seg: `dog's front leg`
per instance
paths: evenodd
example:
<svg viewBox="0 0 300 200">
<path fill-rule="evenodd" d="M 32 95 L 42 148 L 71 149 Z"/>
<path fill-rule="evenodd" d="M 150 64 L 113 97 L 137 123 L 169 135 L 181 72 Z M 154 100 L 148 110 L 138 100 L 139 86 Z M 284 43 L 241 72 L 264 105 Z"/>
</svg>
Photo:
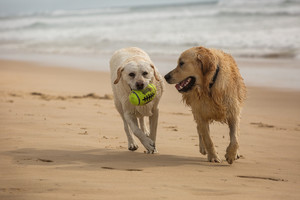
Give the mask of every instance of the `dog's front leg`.
<svg viewBox="0 0 300 200">
<path fill-rule="evenodd" d="M 200 125 L 197 125 L 197 129 L 199 137 L 199 150 L 201 154 L 206 155 L 207 153 L 205 145 L 201 134 L 201 130 L 199 126 Z"/>
<path fill-rule="evenodd" d="M 200 143 L 199 144 L 201 153 L 202 153 L 203 155 L 205 148 L 208 155 L 208 157 L 207 157 L 209 162 L 215 162 L 220 163 L 221 161 L 217 154 L 213 143 L 210 136 L 209 125 L 209 123 L 205 121 L 199 120 L 197 120 L 197 129 Z M 203 140 L 203 142 L 205 147 L 204 149 L 202 145 L 203 145 L 201 140 Z"/>
<path fill-rule="evenodd" d="M 124 112 L 123 111 L 121 102 L 117 99 L 115 99 L 115 103 L 116 109 L 117 109 L 119 113 L 122 118 L 124 126 L 124 129 L 127 136 L 128 142 L 128 150 L 133 151 L 137 150 L 138 148 L 138 146 L 133 136 L 132 132 L 129 127 L 124 115 Z"/>
<path fill-rule="evenodd" d="M 126 120 L 124 116 L 122 115 L 121 115 L 123 120 L 125 133 L 126 133 L 128 141 L 128 150 L 133 151 L 137 150 L 138 148 L 138 146 L 135 141 L 133 137 L 132 132 L 129 128 Z"/>
<path fill-rule="evenodd" d="M 124 114 L 125 119 L 135 136 L 139 139 L 146 149 L 147 149 L 148 153 L 154 153 L 155 151 L 155 144 L 150 138 L 146 136 L 142 130 L 138 127 L 138 122 L 136 116 L 128 112 Z"/>
<path fill-rule="evenodd" d="M 236 117 L 236 118 L 228 120 L 228 123 L 230 131 L 230 143 L 228 147 L 227 148 L 225 156 L 226 159 L 229 164 L 232 164 L 234 160 L 238 159 L 239 158 L 238 151 L 239 146 L 238 141 L 239 121 L 239 117 Z"/>
</svg>

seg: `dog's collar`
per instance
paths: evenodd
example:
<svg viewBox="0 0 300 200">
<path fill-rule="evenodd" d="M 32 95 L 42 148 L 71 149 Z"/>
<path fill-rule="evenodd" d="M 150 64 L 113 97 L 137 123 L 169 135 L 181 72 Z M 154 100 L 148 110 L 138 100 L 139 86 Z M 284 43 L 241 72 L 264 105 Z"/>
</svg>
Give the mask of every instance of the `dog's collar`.
<svg viewBox="0 0 300 200">
<path fill-rule="evenodd" d="M 220 67 L 219 69 L 219 65 L 217 65 L 217 68 L 215 73 L 213 77 L 211 82 L 209 84 L 209 88 L 213 88 L 212 87 L 216 81 L 219 71 Z"/>
</svg>

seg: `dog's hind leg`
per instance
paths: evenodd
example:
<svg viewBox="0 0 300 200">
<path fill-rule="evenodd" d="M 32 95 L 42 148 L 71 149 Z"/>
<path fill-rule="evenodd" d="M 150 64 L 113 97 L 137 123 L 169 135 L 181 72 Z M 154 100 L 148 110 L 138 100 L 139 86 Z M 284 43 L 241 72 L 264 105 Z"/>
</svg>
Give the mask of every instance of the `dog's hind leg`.
<svg viewBox="0 0 300 200">
<path fill-rule="evenodd" d="M 206 151 L 208 155 L 208 161 L 211 162 L 215 162 L 220 163 L 221 161 L 221 160 L 218 156 L 216 152 L 215 148 L 210 136 L 209 125 L 209 123 L 201 120 L 197 120 L 197 129 L 199 136 L 199 141 L 203 140 L 203 142 L 205 146 Z M 201 145 L 202 145 L 200 141 L 199 147 Z M 202 150 L 203 152 L 203 147 Z M 200 150 L 201 152 L 201 149 Z"/>
<path fill-rule="evenodd" d="M 239 146 L 238 142 L 239 130 L 239 117 L 235 117 L 232 119 L 228 120 L 228 123 L 230 131 L 230 143 L 228 147 L 227 148 L 225 156 L 226 159 L 229 164 L 232 164 L 235 159 L 239 158 L 238 151 Z"/>
</svg>

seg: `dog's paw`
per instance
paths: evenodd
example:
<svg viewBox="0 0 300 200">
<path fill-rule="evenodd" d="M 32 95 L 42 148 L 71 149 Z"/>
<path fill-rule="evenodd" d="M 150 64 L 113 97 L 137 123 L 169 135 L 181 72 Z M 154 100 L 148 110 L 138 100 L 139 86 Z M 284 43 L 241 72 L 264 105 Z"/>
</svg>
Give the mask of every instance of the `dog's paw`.
<svg viewBox="0 0 300 200">
<path fill-rule="evenodd" d="M 238 153 L 234 155 L 235 154 L 230 155 L 232 154 L 226 153 L 225 156 L 226 160 L 229 164 L 233 164 L 234 161 L 237 160 L 242 157 L 242 156 L 238 154 Z"/>
<path fill-rule="evenodd" d="M 229 164 L 231 164 L 235 161 L 233 160 L 236 160 L 240 158 L 240 155 L 239 155 L 237 150 L 238 146 L 238 144 L 230 144 L 227 149 L 226 152 L 225 156 L 226 160 Z"/>
<path fill-rule="evenodd" d="M 147 153 L 152 154 L 156 152 L 155 144 L 150 138 L 146 137 L 143 141 L 141 141 L 145 148 L 146 148 L 147 152 Z"/>
<path fill-rule="evenodd" d="M 228 154 L 227 152 L 225 156 L 227 162 L 230 164 L 233 164 L 234 160 L 236 160 L 237 156 Z"/>
<path fill-rule="evenodd" d="M 223 161 L 215 154 L 208 154 L 208 158 L 207 156 L 209 162 L 217 163 L 221 163 Z"/>
<path fill-rule="evenodd" d="M 138 149 L 138 145 L 134 143 L 130 143 L 129 145 L 128 143 L 128 150 L 133 151 L 137 150 Z"/>
<path fill-rule="evenodd" d="M 236 156 L 235 160 L 237 160 L 243 157 L 239 152 L 238 150 Z"/>
<path fill-rule="evenodd" d="M 153 149 L 155 150 L 152 152 L 148 151 L 144 151 L 145 154 L 154 154 L 158 153 L 157 149 Z"/>
</svg>

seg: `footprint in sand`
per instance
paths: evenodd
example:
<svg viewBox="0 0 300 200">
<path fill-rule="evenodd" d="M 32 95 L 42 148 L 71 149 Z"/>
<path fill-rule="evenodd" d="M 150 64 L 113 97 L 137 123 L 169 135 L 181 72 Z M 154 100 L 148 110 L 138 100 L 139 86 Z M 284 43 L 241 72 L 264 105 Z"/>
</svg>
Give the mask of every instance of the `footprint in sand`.
<svg viewBox="0 0 300 200">
<path fill-rule="evenodd" d="M 127 171 L 144 171 L 141 169 L 132 169 L 134 168 L 126 169 L 119 169 L 111 167 L 101 167 L 102 169 L 113 170 Z"/>
<path fill-rule="evenodd" d="M 38 92 L 31 92 L 33 93 L 29 93 L 33 96 L 39 96 L 41 99 L 49 101 L 50 100 L 59 100 L 76 99 L 81 99 L 86 98 L 95 99 L 108 100 L 112 100 L 113 98 L 113 96 L 108 94 L 103 95 L 105 96 L 100 96 L 93 93 L 85 94 L 87 95 L 73 96 L 61 96 L 49 95 Z"/>
<path fill-rule="evenodd" d="M 88 133 L 89 132 L 86 131 L 78 133 L 80 135 L 88 135 Z"/>
<path fill-rule="evenodd" d="M 82 127 L 79 129 L 84 130 L 84 132 L 80 132 L 77 134 L 84 135 L 88 135 L 87 128 L 83 127 Z"/>
<path fill-rule="evenodd" d="M 168 129 L 168 130 L 177 132 L 178 131 L 178 127 L 176 126 L 166 126 L 162 128 Z"/>
<path fill-rule="evenodd" d="M 175 115 L 188 116 L 193 115 L 190 113 L 185 113 L 177 112 L 173 112 L 169 114 Z"/>
<path fill-rule="evenodd" d="M 0 188 L 0 192 L 7 192 L 11 194 L 15 192 L 24 192 L 25 190 L 26 189 L 18 188 Z"/>
<path fill-rule="evenodd" d="M 274 128 L 276 130 L 289 130 L 287 128 L 277 127 L 273 125 L 266 124 L 261 122 L 252 122 L 249 124 L 254 125 L 260 128 Z"/>
<path fill-rule="evenodd" d="M 48 162 L 55 162 L 53 161 L 48 159 L 44 159 L 38 158 L 37 161 L 46 162 L 50 163 Z"/>
<path fill-rule="evenodd" d="M 267 124 L 260 122 L 252 122 L 249 124 L 257 126 L 261 128 L 273 128 L 276 126 Z"/>
<path fill-rule="evenodd" d="M 246 176 L 240 175 L 242 176 L 236 176 L 240 178 L 256 179 L 266 180 L 273 181 L 284 181 L 284 182 L 288 180 L 278 178 L 268 177 L 253 176 Z"/>
<path fill-rule="evenodd" d="M 18 94 L 12 93 L 8 94 L 12 97 L 23 97 L 23 96 Z"/>
</svg>

